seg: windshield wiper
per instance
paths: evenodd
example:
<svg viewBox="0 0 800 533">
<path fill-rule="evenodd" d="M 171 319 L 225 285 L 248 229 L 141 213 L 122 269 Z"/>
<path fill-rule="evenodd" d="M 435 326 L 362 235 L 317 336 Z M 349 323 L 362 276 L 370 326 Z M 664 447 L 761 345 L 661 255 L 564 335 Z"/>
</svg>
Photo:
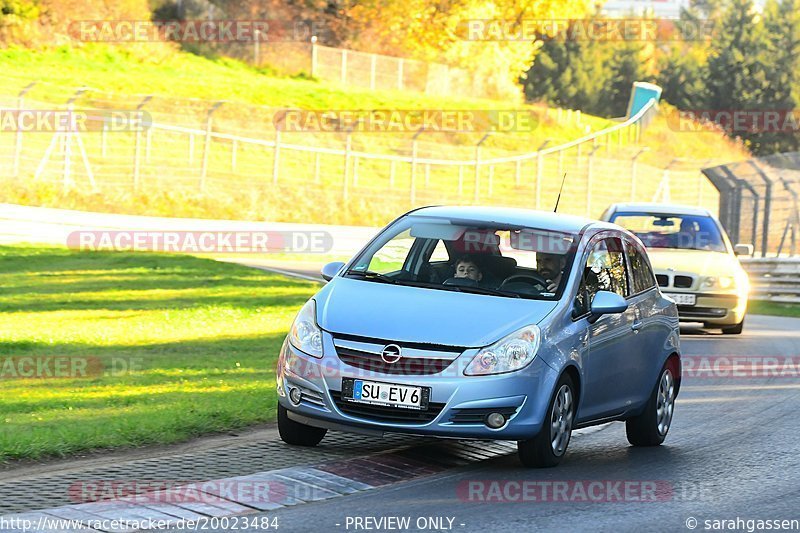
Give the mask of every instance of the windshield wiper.
<svg viewBox="0 0 800 533">
<path fill-rule="evenodd" d="M 479 294 L 496 295 L 518 298 L 522 297 L 519 294 L 514 292 L 488 288 L 484 287 L 464 285 L 442 285 L 442 287 L 451 290 L 455 290 L 461 292 Z"/>
<path fill-rule="evenodd" d="M 359 270 L 351 270 L 346 271 L 346 275 L 350 275 L 359 277 L 366 280 L 379 282 L 384 283 L 393 284 L 397 284 L 397 280 L 380 273 L 374 271 L 366 270 L 363 271 Z"/>
</svg>

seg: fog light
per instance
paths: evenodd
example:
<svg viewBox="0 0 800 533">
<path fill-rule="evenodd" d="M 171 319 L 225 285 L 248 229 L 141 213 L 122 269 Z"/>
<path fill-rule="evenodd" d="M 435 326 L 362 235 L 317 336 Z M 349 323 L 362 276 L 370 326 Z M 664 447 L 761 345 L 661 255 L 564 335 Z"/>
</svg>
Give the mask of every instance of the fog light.
<svg viewBox="0 0 800 533">
<path fill-rule="evenodd" d="M 506 422 L 506 418 L 503 414 L 494 412 L 496 413 L 491 413 L 486 417 L 485 424 L 490 428 L 494 429 L 498 429 L 504 426 Z"/>
<path fill-rule="evenodd" d="M 301 391 L 297 387 L 292 387 L 289 391 L 289 398 L 292 404 L 299 405 L 301 401 L 302 397 Z"/>
</svg>

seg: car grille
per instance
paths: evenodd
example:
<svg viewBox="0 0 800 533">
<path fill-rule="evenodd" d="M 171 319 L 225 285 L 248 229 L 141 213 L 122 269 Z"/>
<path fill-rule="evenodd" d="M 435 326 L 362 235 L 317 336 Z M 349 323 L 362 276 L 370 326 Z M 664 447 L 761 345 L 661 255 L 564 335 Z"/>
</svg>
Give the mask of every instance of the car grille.
<svg viewBox="0 0 800 533">
<path fill-rule="evenodd" d="M 682 288 L 689 289 L 693 284 L 694 279 L 689 276 L 676 275 L 674 279 L 674 288 Z"/>
<path fill-rule="evenodd" d="M 379 355 L 340 346 L 336 346 L 336 351 L 340 360 L 351 366 L 374 372 L 386 374 L 417 375 L 425 375 L 436 374 L 442 371 L 450 365 L 452 361 L 448 359 L 404 357 L 395 363 L 385 363 Z"/>
<path fill-rule="evenodd" d="M 351 416 L 381 422 L 427 423 L 435 419 L 441 412 L 445 405 L 444 403 L 437 403 L 429 402 L 427 410 L 421 410 L 407 409 L 385 406 L 354 403 L 343 400 L 340 391 L 330 391 L 331 396 L 338 409 L 342 412 Z"/>
<path fill-rule="evenodd" d="M 656 277 L 659 286 L 662 287 L 668 287 L 669 285 L 669 277 L 666 275 L 661 274 L 657 274 Z"/>
<path fill-rule="evenodd" d="M 518 407 L 504 407 L 502 408 L 473 408 L 453 409 L 451 413 L 450 422 L 457 424 L 482 424 L 487 416 L 492 413 L 498 413 L 503 414 L 507 419 L 517 412 Z"/>
</svg>

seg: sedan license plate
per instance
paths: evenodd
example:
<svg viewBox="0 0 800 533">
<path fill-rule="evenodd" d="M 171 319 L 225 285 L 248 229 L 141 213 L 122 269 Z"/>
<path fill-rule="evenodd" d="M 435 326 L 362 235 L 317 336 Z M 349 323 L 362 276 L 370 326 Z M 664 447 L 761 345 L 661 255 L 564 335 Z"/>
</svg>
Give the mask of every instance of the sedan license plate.
<svg viewBox="0 0 800 533">
<path fill-rule="evenodd" d="M 685 294 L 667 293 L 666 295 L 672 299 L 679 305 L 683 305 L 694 306 L 696 303 L 696 295 L 692 294 Z"/>
<path fill-rule="evenodd" d="M 351 402 L 394 407 L 406 409 L 421 410 L 427 409 L 431 389 L 427 387 L 411 386 L 366 380 L 348 378 L 344 378 L 342 384 L 342 397 L 346 400 Z"/>
</svg>

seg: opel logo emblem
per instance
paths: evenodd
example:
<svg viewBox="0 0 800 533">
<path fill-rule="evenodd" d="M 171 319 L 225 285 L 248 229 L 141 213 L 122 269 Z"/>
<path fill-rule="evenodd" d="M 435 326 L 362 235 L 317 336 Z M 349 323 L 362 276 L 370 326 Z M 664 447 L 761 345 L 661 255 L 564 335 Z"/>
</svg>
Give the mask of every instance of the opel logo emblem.
<svg viewBox="0 0 800 533">
<path fill-rule="evenodd" d="M 395 363 L 401 359 L 402 355 L 400 346 L 394 344 L 390 344 L 385 347 L 381 353 L 381 358 L 385 363 L 390 364 Z"/>
</svg>

